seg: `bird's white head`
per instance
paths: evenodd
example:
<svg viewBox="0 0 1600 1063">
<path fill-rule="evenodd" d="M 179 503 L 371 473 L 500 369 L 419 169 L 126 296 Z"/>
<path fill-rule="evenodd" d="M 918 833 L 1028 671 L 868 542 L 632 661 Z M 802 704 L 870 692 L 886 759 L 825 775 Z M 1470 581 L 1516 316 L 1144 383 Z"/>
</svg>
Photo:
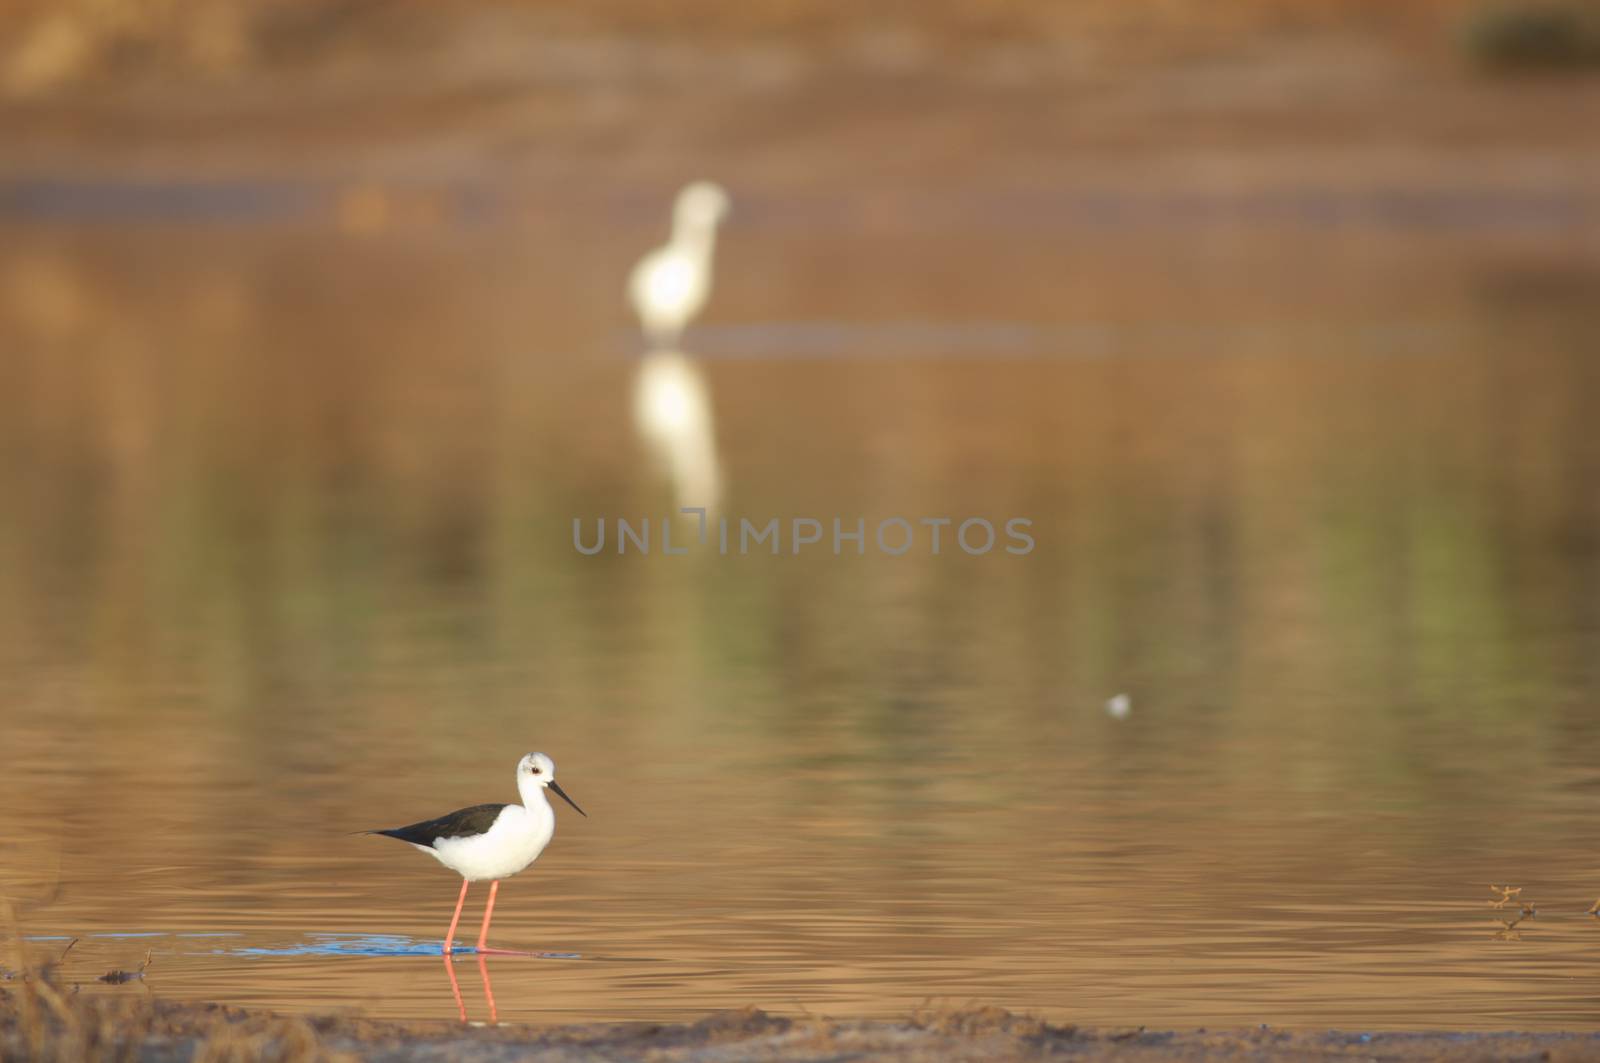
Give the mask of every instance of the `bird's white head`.
<svg viewBox="0 0 1600 1063">
<path fill-rule="evenodd" d="M 555 780 L 555 763 L 548 755 L 538 752 L 533 752 L 524 756 L 519 762 L 517 770 L 517 781 L 519 789 L 524 795 L 547 787 L 553 791 L 582 815 L 587 815 L 565 792 Z"/>
<path fill-rule="evenodd" d="M 715 225 L 725 216 L 731 206 L 729 196 L 721 186 L 709 181 L 697 181 L 686 186 L 680 193 L 676 201 L 675 214 L 677 220 L 698 227 L 707 227 Z"/>
<path fill-rule="evenodd" d="M 519 783 L 525 777 L 537 784 L 544 785 L 554 779 L 555 765 L 552 759 L 544 753 L 532 752 L 525 755 L 518 764 Z"/>
</svg>

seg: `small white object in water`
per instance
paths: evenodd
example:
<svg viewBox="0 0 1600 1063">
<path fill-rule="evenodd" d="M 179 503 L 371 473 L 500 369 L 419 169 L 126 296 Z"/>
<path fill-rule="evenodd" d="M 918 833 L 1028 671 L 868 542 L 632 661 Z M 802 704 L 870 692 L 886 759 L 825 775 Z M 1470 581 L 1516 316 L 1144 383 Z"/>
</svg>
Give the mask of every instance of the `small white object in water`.
<svg viewBox="0 0 1600 1063">
<path fill-rule="evenodd" d="M 676 348 L 683 330 L 702 308 L 710 295 L 716 227 L 729 209 L 729 195 L 719 186 L 709 181 L 697 181 L 680 191 L 674 207 L 670 242 L 646 254 L 632 271 L 627 290 L 653 350 Z"/>
<path fill-rule="evenodd" d="M 1108 700 L 1105 705 L 1106 712 L 1113 718 L 1119 720 L 1127 718 L 1131 711 L 1131 698 L 1125 693 L 1119 693 Z"/>
</svg>

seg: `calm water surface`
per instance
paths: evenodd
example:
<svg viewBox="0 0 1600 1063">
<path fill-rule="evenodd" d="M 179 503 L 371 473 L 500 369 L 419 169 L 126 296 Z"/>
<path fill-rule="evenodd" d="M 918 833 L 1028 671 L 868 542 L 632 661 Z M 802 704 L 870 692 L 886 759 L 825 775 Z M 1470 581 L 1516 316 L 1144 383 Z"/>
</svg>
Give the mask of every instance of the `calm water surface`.
<svg viewBox="0 0 1600 1063">
<path fill-rule="evenodd" d="M 555 843 L 499 896 L 496 943 L 555 955 L 488 962 L 501 1020 L 681 1019 L 727 1005 L 879 1016 L 933 1003 L 991 1003 L 1094 1024 L 1589 1028 L 1600 1024 L 1600 923 L 1582 913 L 1600 893 L 1600 367 L 1593 350 L 1596 264 L 1524 234 L 1220 232 L 1201 223 L 1163 240 L 1074 227 L 894 216 L 854 227 L 754 197 L 728 235 L 714 317 L 689 343 L 715 419 L 706 435 L 732 517 L 1032 519 L 1030 556 L 868 552 L 580 556 L 570 522 L 666 515 L 672 467 L 631 417 L 640 365 L 619 290 L 632 256 L 659 236 L 643 211 L 340 232 L 317 223 L 10 219 L 0 249 L 0 886 L 30 936 L 82 938 L 66 969 L 95 991 L 448 1020 L 457 1013 L 438 947 L 459 880 L 403 845 L 350 833 L 512 796 L 515 759 L 547 750 L 588 820 L 561 807 Z M 1538 917 L 1498 936 L 1489 884 L 1520 884 Z M 146 986 L 98 987 L 92 978 L 150 949 Z M 485 1014 L 471 957 L 456 962 L 470 1011 Z M 475 936 L 481 886 L 460 935 Z"/>
</svg>

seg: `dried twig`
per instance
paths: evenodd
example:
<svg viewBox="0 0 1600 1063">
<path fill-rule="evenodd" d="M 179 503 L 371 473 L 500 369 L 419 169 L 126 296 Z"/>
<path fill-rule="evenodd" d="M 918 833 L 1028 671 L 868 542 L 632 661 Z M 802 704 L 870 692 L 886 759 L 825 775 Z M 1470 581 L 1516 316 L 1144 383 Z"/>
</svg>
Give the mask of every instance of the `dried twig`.
<svg viewBox="0 0 1600 1063">
<path fill-rule="evenodd" d="M 121 984 L 143 978 L 152 961 L 152 952 L 148 950 L 138 969 L 132 970 L 112 969 L 101 976 L 96 980 L 110 984 Z"/>
<path fill-rule="evenodd" d="M 1488 888 L 1500 894 L 1497 899 L 1488 902 L 1491 907 L 1498 909 L 1504 908 L 1509 903 L 1513 901 L 1520 902 L 1519 898 L 1523 887 L 1497 886 L 1491 884 Z"/>
</svg>

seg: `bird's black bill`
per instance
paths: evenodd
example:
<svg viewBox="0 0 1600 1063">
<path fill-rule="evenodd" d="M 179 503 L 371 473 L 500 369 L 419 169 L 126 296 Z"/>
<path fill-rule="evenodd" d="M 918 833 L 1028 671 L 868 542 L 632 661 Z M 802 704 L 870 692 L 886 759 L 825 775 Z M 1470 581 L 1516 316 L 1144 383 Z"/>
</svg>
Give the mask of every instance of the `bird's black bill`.
<svg viewBox="0 0 1600 1063">
<path fill-rule="evenodd" d="M 581 815 L 586 816 L 582 809 L 565 792 L 553 779 L 549 784 L 550 788 L 559 796 L 570 805 Z"/>
</svg>

